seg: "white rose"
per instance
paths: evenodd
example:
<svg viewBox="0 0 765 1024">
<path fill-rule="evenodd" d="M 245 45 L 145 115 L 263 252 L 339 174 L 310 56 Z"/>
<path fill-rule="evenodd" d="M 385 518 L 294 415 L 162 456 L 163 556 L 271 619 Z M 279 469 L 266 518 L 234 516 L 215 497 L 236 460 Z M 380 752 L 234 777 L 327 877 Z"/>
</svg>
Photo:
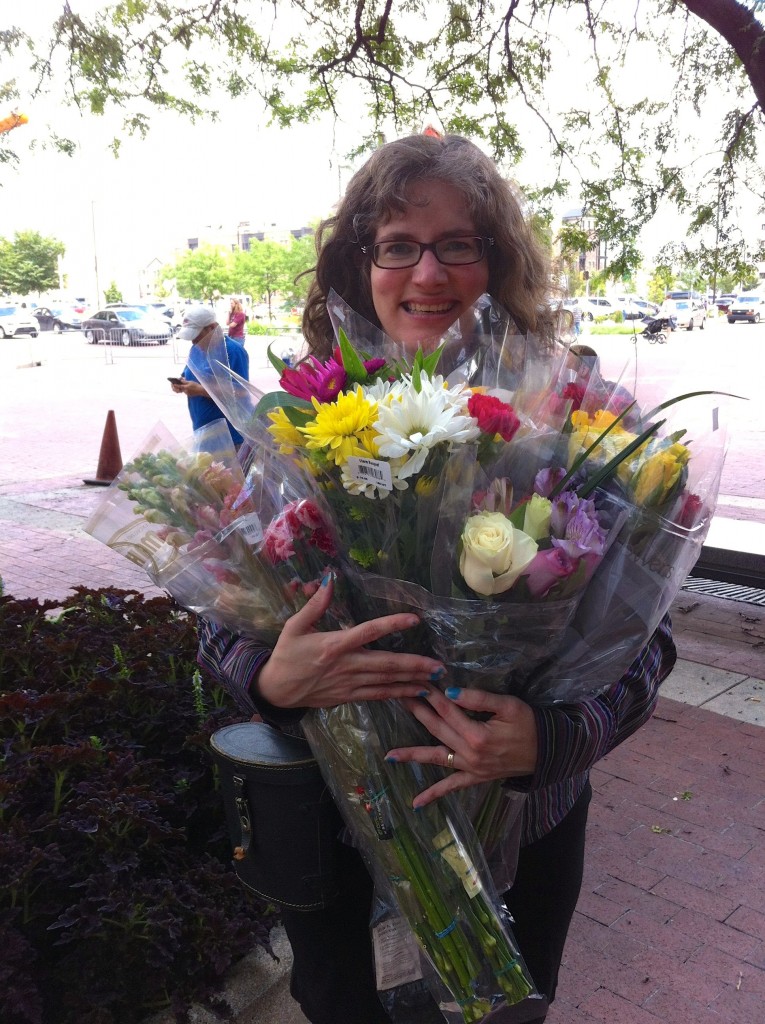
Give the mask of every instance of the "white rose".
<svg viewBox="0 0 765 1024">
<path fill-rule="evenodd" d="M 537 543 L 525 533 L 514 528 L 511 522 L 501 513 L 482 511 L 468 518 L 462 533 L 462 549 L 459 568 L 464 580 L 472 590 L 485 596 L 491 596 L 508 590 L 533 559 L 538 549 Z"/>
</svg>

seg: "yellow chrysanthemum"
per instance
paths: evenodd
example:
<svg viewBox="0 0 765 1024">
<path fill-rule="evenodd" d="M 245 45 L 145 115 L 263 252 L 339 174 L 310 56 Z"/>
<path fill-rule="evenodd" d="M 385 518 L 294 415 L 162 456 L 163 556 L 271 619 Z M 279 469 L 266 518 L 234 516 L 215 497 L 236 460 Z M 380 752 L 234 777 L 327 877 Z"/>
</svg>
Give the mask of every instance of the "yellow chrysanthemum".
<svg viewBox="0 0 765 1024">
<path fill-rule="evenodd" d="M 349 457 L 374 458 L 377 454 L 374 425 L 377 417 L 377 403 L 366 398 L 359 385 L 354 392 L 340 394 L 333 403 L 321 403 L 314 397 L 312 402 L 316 411 L 314 421 L 299 429 L 307 439 L 306 444 L 307 449 L 323 450 L 327 458 L 339 465 L 344 464 Z"/>
<path fill-rule="evenodd" d="M 291 454 L 297 449 L 304 448 L 304 439 L 297 428 L 289 419 L 283 409 L 277 408 L 267 414 L 271 424 L 268 429 L 278 445 L 280 453 Z"/>
</svg>

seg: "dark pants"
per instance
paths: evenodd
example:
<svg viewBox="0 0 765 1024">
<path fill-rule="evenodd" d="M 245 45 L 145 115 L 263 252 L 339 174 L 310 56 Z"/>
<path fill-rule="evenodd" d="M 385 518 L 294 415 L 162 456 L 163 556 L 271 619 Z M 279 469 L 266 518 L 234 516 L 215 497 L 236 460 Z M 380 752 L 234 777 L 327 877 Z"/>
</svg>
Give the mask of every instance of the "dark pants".
<svg viewBox="0 0 765 1024">
<path fill-rule="evenodd" d="M 389 1020 L 376 993 L 369 923 L 373 891 L 371 880 L 357 851 L 343 845 L 339 852 L 342 878 L 341 894 L 332 906 L 322 911 L 303 913 L 284 909 L 282 918 L 294 955 L 291 992 L 311 1024 L 388 1024 Z M 521 850 L 515 882 L 504 898 L 515 920 L 514 933 L 538 990 L 553 1002 L 565 940 L 581 888 L 585 844 L 585 833 L 591 790 L 589 784 L 566 818 L 546 836 Z M 531 1024 L 543 1021 L 545 1016 L 537 1016 Z"/>
</svg>

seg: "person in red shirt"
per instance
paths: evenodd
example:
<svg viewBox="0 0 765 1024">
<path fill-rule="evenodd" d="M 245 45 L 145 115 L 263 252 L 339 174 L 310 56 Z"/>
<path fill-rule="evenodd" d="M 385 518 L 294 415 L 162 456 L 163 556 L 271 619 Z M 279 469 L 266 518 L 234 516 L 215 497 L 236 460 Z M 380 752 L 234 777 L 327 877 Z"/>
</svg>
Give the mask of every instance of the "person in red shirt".
<svg viewBox="0 0 765 1024">
<path fill-rule="evenodd" d="M 227 336 L 232 340 L 236 341 L 242 345 L 245 345 L 245 325 L 247 318 L 241 303 L 233 297 L 230 301 L 230 309 L 226 325 Z"/>
</svg>

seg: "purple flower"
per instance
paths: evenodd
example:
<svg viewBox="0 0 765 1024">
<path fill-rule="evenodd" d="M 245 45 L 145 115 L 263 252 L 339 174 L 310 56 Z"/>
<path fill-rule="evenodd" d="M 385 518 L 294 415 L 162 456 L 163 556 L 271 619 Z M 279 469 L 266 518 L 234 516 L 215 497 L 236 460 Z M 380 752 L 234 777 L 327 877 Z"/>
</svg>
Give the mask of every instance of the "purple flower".
<svg viewBox="0 0 765 1024">
<path fill-rule="evenodd" d="M 596 518 L 592 517 L 587 510 L 580 507 L 573 513 L 566 526 L 564 538 L 551 537 L 551 541 L 554 547 L 563 549 L 571 558 L 577 558 L 587 555 L 602 556 L 605 549 L 605 535 Z"/>
<path fill-rule="evenodd" d="M 529 591 L 534 598 L 544 598 L 559 581 L 566 579 L 574 573 L 578 565 L 577 560 L 570 558 L 565 551 L 560 548 L 555 548 L 538 551 L 523 574 L 526 577 Z"/>
<path fill-rule="evenodd" d="M 566 474 L 565 468 L 554 468 L 548 467 L 538 472 L 535 478 L 533 491 L 544 497 L 549 498 L 552 491 L 560 482 Z"/>
<path fill-rule="evenodd" d="M 365 368 L 370 375 L 376 373 L 386 365 L 386 360 L 383 358 L 374 358 L 369 360 L 364 360 L 363 364 Z"/>
</svg>

